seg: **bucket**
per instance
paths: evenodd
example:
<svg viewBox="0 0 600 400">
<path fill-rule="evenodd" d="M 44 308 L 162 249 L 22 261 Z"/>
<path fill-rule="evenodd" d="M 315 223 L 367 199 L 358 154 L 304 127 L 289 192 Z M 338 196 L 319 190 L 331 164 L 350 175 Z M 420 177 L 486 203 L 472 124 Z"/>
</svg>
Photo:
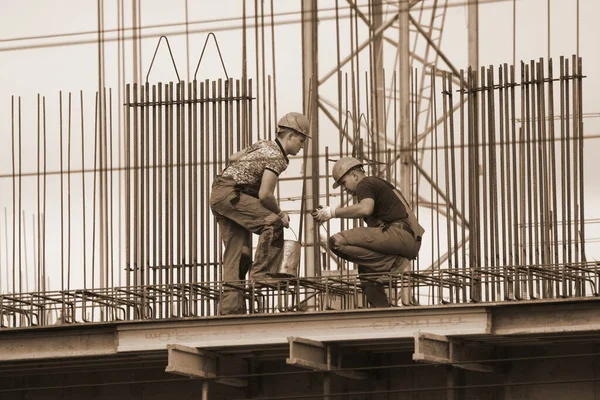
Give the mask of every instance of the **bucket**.
<svg viewBox="0 0 600 400">
<path fill-rule="evenodd" d="M 300 241 L 296 240 L 284 240 L 283 249 L 283 255 L 281 263 L 277 271 L 277 276 L 286 278 L 289 277 L 297 277 L 299 268 L 301 251 L 301 245 Z"/>
</svg>

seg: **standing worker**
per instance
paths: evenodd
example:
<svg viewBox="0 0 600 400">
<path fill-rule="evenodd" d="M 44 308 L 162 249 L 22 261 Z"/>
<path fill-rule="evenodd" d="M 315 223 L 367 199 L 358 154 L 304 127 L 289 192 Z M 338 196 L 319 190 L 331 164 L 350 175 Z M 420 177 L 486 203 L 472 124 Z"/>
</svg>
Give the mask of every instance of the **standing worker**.
<svg viewBox="0 0 600 400">
<path fill-rule="evenodd" d="M 282 260 L 284 239 L 283 228 L 289 226 L 289 215 L 281 210 L 274 195 L 274 191 L 281 173 L 287 169 L 289 162 L 288 155 L 296 155 L 303 147 L 309 135 L 310 122 L 303 114 L 292 112 L 285 115 L 278 121 L 277 128 L 278 137 L 273 141 L 265 140 L 258 141 L 247 148 L 230 156 L 230 163 L 220 176 L 216 178 L 212 186 L 210 201 L 210 206 L 220 228 L 221 238 L 224 244 L 222 281 L 227 282 L 244 280 L 247 272 L 251 280 L 263 279 L 276 272 Z M 244 297 L 240 289 L 225 285 L 220 301 L 220 314 L 240 314 L 246 311 Z M 259 235 L 254 262 L 252 262 L 251 233 Z"/>
<path fill-rule="evenodd" d="M 358 203 L 345 207 L 332 208 L 328 206 L 321 206 L 311 214 L 319 222 L 324 222 L 332 218 L 363 218 L 368 226 L 345 230 L 330 237 L 328 243 L 331 251 L 342 259 L 358 264 L 359 274 L 389 272 L 410 265 L 405 261 L 415 259 L 419 251 L 424 230 L 419 224 L 414 214 L 399 190 L 387 181 L 377 177 L 366 176 L 362 162 L 352 157 L 343 157 L 333 165 L 334 190 L 340 186 L 349 194 L 356 197 Z M 390 305 L 382 285 L 363 278 L 361 285 L 371 307 L 386 307 Z"/>
</svg>

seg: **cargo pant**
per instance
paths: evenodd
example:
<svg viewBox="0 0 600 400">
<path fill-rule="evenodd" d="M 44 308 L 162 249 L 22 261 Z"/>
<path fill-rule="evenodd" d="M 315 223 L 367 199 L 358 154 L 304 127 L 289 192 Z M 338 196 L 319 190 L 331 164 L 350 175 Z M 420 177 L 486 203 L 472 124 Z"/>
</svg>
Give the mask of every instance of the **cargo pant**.
<svg viewBox="0 0 600 400">
<path fill-rule="evenodd" d="M 329 247 L 332 252 L 341 258 L 354 263 L 358 265 L 359 274 L 383 272 L 389 272 L 393 269 L 397 272 L 403 272 L 410 264 L 407 260 L 415 259 L 422 243 L 416 240 L 413 234 L 399 226 L 393 225 L 384 230 L 380 227 L 359 227 L 340 232 L 330 237 L 329 242 Z M 362 280 L 361 285 L 369 303 L 374 307 L 386 307 L 390 305 L 382 285 L 368 280 Z"/>
<path fill-rule="evenodd" d="M 217 177 L 212 186 L 210 201 L 210 206 L 220 228 L 221 238 L 224 244 L 222 281 L 226 282 L 243 281 L 248 271 L 250 280 L 265 278 L 267 274 L 276 272 L 283 256 L 283 245 L 284 241 L 283 224 L 280 217 L 263 206 L 257 198 L 241 192 L 235 185 L 235 181 L 229 178 Z M 225 286 L 220 301 L 220 314 L 236 314 L 245 312 L 245 303 L 242 291 L 230 286 Z M 259 235 L 254 262 L 252 264 L 252 233 Z"/>
</svg>

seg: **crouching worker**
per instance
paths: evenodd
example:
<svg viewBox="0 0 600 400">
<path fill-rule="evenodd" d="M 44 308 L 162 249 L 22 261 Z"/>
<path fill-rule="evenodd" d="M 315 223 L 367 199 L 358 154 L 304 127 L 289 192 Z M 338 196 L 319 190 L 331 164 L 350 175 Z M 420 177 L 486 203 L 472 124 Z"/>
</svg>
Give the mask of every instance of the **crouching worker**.
<svg viewBox="0 0 600 400">
<path fill-rule="evenodd" d="M 349 194 L 356 197 L 358 202 L 352 205 L 333 209 L 328 206 L 321 206 L 312 213 L 315 220 L 321 223 L 333 218 L 363 218 L 367 226 L 350 229 L 338 233 L 329 237 L 329 247 L 332 252 L 343 259 L 358 264 L 358 274 L 392 272 L 402 272 L 411 264 L 407 261 L 417 257 L 421 244 L 421 237 L 424 231 L 400 191 L 387 181 L 376 177 L 367 176 L 360 161 L 351 157 L 343 157 L 333 165 L 334 189 L 340 186 Z M 389 301 L 382 285 L 371 280 L 363 279 L 361 285 L 371 307 L 389 307 Z"/>
<path fill-rule="evenodd" d="M 237 153 L 230 156 L 230 164 L 213 182 L 210 199 L 210 206 L 220 228 L 220 233 L 224 246 L 222 279 L 225 283 L 235 281 L 244 280 L 248 271 L 250 280 L 266 278 L 276 271 L 282 260 L 284 239 L 283 228 L 289 226 L 289 216 L 280 209 L 274 193 L 280 173 L 287 169 L 289 162 L 288 155 L 296 155 L 303 147 L 309 135 L 309 121 L 303 114 L 291 112 L 285 115 L 278 121 L 277 130 L 278 137 L 274 141 L 262 140 Z M 245 313 L 246 309 L 243 293 L 234 287 L 225 285 L 220 301 L 220 314 L 236 314 Z M 251 243 L 252 233 L 259 235 L 254 262 L 252 262 L 252 248 Z"/>
</svg>

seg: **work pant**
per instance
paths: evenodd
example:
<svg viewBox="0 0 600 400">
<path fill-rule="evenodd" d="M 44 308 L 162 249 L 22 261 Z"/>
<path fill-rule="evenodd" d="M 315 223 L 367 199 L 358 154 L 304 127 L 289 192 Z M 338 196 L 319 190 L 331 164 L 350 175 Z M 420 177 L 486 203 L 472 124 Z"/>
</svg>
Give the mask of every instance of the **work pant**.
<svg viewBox="0 0 600 400">
<path fill-rule="evenodd" d="M 216 177 L 211 190 L 210 205 L 212 211 L 220 228 L 221 238 L 224 244 L 222 281 L 227 282 L 243 280 L 248 271 L 251 280 L 265 278 L 267 274 L 276 272 L 283 256 L 283 225 L 279 216 L 266 208 L 261 204 L 259 199 L 241 192 L 235 186 L 235 182 L 230 178 Z M 244 313 L 246 308 L 242 291 L 230 286 L 225 286 L 220 302 L 220 314 L 227 314 Z M 251 238 L 252 233 L 259 235 L 253 264 Z"/>
<path fill-rule="evenodd" d="M 380 227 L 360 227 L 340 232 L 330 237 L 329 242 L 330 250 L 342 259 L 358 264 L 359 275 L 368 273 L 389 272 L 393 269 L 398 272 L 402 272 L 411 264 L 405 261 L 415 259 L 422 243 L 416 240 L 412 233 L 395 224 L 384 230 Z M 364 279 L 361 285 L 369 303 L 374 307 L 389 307 L 389 302 L 381 284 Z M 396 269 L 403 266 L 402 270 Z"/>
</svg>

